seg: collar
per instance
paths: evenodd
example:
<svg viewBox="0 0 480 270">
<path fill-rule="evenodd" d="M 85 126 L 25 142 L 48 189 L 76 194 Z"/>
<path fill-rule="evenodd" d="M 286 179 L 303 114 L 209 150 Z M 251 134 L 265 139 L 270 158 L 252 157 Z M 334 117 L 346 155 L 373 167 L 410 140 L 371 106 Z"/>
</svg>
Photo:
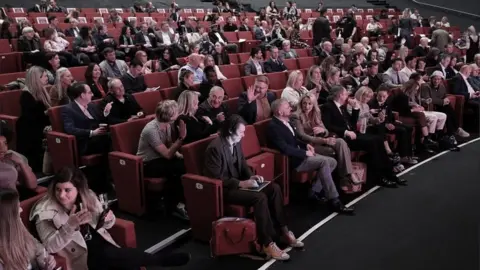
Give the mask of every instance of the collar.
<svg viewBox="0 0 480 270">
<path fill-rule="evenodd" d="M 334 100 L 335 101 L 333 101 L 335 105 L 339 108 L 342 106 L 341 104 Z"/>
<path fill-rule="evenodd" d="M 81 105 L 78 101 L 78 100 L 75 99 L 75 103 L 79 106 L 79 108 L 83 109 L 82 108 L 86 110 L 88 110 L 88 105 L 86 106 Z"/>
<path fill-rule="evenodd" d="M 276 116 L 273 116 L 287 126 L 289 125 L 289 122 L 282 119 Z"/>
</svg>

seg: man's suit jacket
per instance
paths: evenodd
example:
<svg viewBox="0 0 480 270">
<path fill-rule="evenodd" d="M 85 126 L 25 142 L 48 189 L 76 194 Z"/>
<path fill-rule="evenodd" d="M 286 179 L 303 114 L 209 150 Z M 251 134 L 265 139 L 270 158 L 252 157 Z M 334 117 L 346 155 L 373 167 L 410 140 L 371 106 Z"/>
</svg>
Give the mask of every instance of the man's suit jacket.
<svg viewBox="0 0 480 270">
<path fill-rule="evenodd" d="M 456 95 L 463 95 L 465 98 L 465 102 L 467 102 L 470 98 L 470 94 L 469 94 L 467 85 L 461 74 L 459 73 L 453 78 L 451 83 L 453 86 L 452 93 Z"/>
<path fill-rule="evenodd" d="M 450 41 L 451 39 L 448 32 L 446 30 L 442 29 L 435 29 L 437 30 L 433 31 L 431 41 L 432 46 L 437 48 L 443 51 L 445 47 Z"/>
<path fill-rule="evenodd" d="M 293 59 L 298 58 L 298 54 L 297 54 L 295 49 L 290 49 L 290 51 L 288 52 L 282 51 L 284 50 L 280 51 L 280 57 L 283 59 Z"/>
<path fill-rule="evenodd" d="M 146 44 L 146 42 L 145 37 L 142 32 L 140 32 L 135 35 L 135 40 L 136 44 L 138 44 L 142 45 Z M 156 37 L 154 36 L 152 37 L 149 32 L 147 35 L 149 39 L 153 49 L 157 47 Z"/>
<path fill-rule="evenodd" d="M 217 42 L 219 42 L 219 39 L 215 33 L 218 33 L 225 43 L 228 43 L 228 39 L 222 34 L 224 33 L 218 32 L 210 32 L 209 34 L 209 38 L 211 42 L 215 44 Z"/>
<path fill-rule="evenodd" d="M 238 111 L 240 116 L 242 116 L 245 121 L 249 124 L 254 124 L 256 120 L 257 112 L 257 108 L 256 101 L 254 101 L 250 103 L 248 103 L 248 99 L 247 94 L 246 92 L 242 92 L 240 96 L 238 102 Z M 267 92 L 266 95 L 268 101 L 270 105 L 276 99 L 276 95 L 275 94 L 271 92 Z"/>
<path fill-rule="evenodd" d="M 237 143 L 234 147 L 236 152 L 237 161 L 236 162 L 237 167 L 235 169 L 235 165 L 229 144 L 225 138 L 221 136 L 219 136 L 212 141 L 207 148 L 204 156 L 205 158 L 204 175 L 211 178 L 220 179 L 223 181 L 223 187 L 227 189 L 237 189 L 240 181 L 249 179 L 252 175 L 252 173 L 249 168 L 243 154 L 241 144 Z"/>
<path fill-rule="evenodd" d="M 243 25 L 243 24 L 239 27 L 239 31 L 251 31 L 251 27 L 250 27 L 246 25 Z"/>
<path fill-rule="evenodd" d="M 331 39 L 330 34 L 331 30 L 330 23 L 326 17 L 322 16 L 319 16 L 314 22 L 312 26 L 312 30 L 313 38 L 314 45 L 318 45 L 325 38 L 329 40 Z"/>
<path fill-rule="evenodd" d="M 79 35 L 79 31 L 78 26 L 76 29 L 72 28 L 69 28 L 65 30 L 65 35 L 68 37 L 76 37 L 75 34 L 75 29 L 76 30 Z"/>
<path fill-rule="evenodd" d="M 376 98 L 373 98 L 368 104 L 370 109 L 386 110 L 385 111 L 385 115 L 386 115 L 384 123 L 386 124 L 389 123 L 395 123 L 395 117 L 393 113 L 391 103 L 392 99 L 391 97 L 393 96 L 390 96 L 381 106 Z"/>
<path fill-rule="evenodd" d="M 252 59 L 249 59 L 246 63 L 244 67 L 245 72 L 245 76 L 255 75 L 259 75 L 261 74 L 257 74 L 257 70 L 254 63 L 253 63 Z M 266 73 L 265 72 L 264 62 L 263 61 L 258 63 L 260 64 L 262 71 L 262 73 Z"/>
<path fill-rule="evenodd" d="M 329 100 L 323 105 L 321 107 L 322 120 L 326 128 L 331 132 L 336 134 L 338 138 L 343 138 L 346 131 L 356 131 L 356 124 L 358 120 L 359 114 L 359 110 L 353 110 L 351 115 L 348 113 L 345 105 L 340 106 L 340 110 L 332 100 Z"/>
<path fill-rule="evenodd" d="M 254 36 L 255 40 L 259 40 L 260 41 L 265 42 L 267 41 L 267 37 L 266 37 L 264 32 L 261 27 L 256 27 L 254 30 Z"/>
<path fill-rule="evenodd" d="M 64 130 L 67 134 L 76 136 L 78 150 L 81 154 L 86 149 L 88 141 L 90 137 L 90 132 L 95 129 L 98 128 L 100 123 L 105 122 L 105 118 L 100 112 L 97 106 L 92 103 L 88 104 L 87 109 L 93 119 L 89 119 L 83 112 L 77 103 L 74 101 L 62 107 L 61 115 L 64 125 Z"/>
<path fill-rule="evenodd" d="M 287 68 L 281 58 L 276 59 L 276 62 L 274 62 L 272 58 L 271 58 L 264 62 L 264 67 L 266 72 L 268 73 L 277 72 L 281 72 L 287 70 Z"/>
<path fill-rule="evenodd" d="M 125 61 L 116 59 L 118 60 L 115 60 L 115 63 L 119 70 L 121 74 L 121 76 L 120 77 L 116 77 L 112 68 L 109 63 L 105 60 L 100 63 L 99 66 L 101 69 L 104 77 L 109 78 L 120 78 L 127 73 L 129 69 L 128 66 Z"/>
<path fill-rule="evenodd" d="M 284 123 L 277 118 L 273 117 L 268 126 L 267 134 L 267 141 L 270 148 L 278 150 L 283 154 L 289 157 L 291 167 L 294 168 L 298 167 L 305 158 L 307 157 L 306 152 L 306 145 L 304 142 L 300 141 L 296 134 L 294 136 L 291 131 Z M 292 122 L 290 125 L 294 131 L 296 133 L 295 125 Z"/>
</svg>

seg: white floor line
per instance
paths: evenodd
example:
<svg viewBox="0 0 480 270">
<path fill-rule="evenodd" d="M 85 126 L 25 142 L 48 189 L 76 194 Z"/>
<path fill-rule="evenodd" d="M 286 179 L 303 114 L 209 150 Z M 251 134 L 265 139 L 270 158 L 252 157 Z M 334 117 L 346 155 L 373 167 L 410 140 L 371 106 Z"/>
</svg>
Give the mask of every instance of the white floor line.
<svg viewBox="0 0 480 270">
<path fill-rule="evenodd" d="M 183 236 L 183 235 L 187 233 L 192 229 L 190 228 L 186 229 L 183 229 L 165 239 L 158 243 L 145 250 L 145 252 L 152 254 L 153 254 L 163 249 L 169 245 L 174 242 L 179 238 Z"/>
<path fill-rule="evenodd" d="M 338 213 L 333 213 L 328 216 L 312 227 L 300 236 L 298 240 L 302 241 L 308 237 L 311 234 L 338 215 Z M 399 177 L 424 164 L 451 151 L 444 151 L 437 154 L 401 172 L 397 176 Z M 380 188 L 380 186 L 375 186 L 354 200 L 350 202 L 347 206 L 352 206 L 358 202 L 374 192 Z M 272 259 L 256 270 L 266 270 L 277 261 Z M 460 148 L 477 141 L 480 140 L 480 138 L 477 138 L 460 145 L 459 146 Z M 291 251 L 290 247 L 284 250 L 287 252 Z"/>
<path fill-rule="evenodd" d="M 433 7 L 439 9 L 456 12 L 457 13 L 463 14 L 475 17 L 480 18 L 480 15 L 458 10 L 445 7 L 432 4 L 423 2 L 421 1 L 416 0 L 412 0 L 414 3 L 425 6 Z"/>
</svg>

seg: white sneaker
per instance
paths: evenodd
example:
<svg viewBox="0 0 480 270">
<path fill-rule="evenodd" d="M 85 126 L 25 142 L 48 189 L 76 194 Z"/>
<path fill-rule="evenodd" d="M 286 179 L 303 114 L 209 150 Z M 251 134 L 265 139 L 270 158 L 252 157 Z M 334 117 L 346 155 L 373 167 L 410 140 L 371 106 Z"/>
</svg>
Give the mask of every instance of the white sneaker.
<svg viewBox="0 0 480 270">
<path fill-rule="evenodd" d="M 461 128 L 459 127 L 456 132 L 456 136 L 457 135 L 464 138 L 467 137 L 471 136 L 470 135 L 470 134 Z"/>
</svg>

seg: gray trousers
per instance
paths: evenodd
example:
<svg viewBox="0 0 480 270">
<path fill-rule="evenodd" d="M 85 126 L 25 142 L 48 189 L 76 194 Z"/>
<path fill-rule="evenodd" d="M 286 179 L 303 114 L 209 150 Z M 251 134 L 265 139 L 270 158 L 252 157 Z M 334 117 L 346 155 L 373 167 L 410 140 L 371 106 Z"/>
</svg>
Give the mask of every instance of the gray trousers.
<svg viewBox="0 0 480 270">
<path fill-rule="evenodd" d="M 347 177 L 347 176 L 352 174 L 353 172 L 351 153 L 350 149 L 347 144 L 344 140 L 340 138 L 336 138 L 336 142 L 334 146 L 326 145 L 314 145 L 316 153 L 321 155 L 334 157 L 337 162 L 337 166 L 338 176 L 341 178 Z M 332 152 L 336 152 L 333 154 Z"/>
<path fill-rule="evenodd" d="M 332 172 L 336 167 L 337 163 L 335 159 L 333 158 L 316 154 L 315 156 L 305 158 L 303 161 L 296 169 L 297 172 L 304 172 L 317 171 L 316 177 L 316 181 L 312 185 L 312 191 L 318 193 L 324 190 L 325 195 L 327 199 L 334 199 L 339 196 L 332 177 Z"/>
</svg>

